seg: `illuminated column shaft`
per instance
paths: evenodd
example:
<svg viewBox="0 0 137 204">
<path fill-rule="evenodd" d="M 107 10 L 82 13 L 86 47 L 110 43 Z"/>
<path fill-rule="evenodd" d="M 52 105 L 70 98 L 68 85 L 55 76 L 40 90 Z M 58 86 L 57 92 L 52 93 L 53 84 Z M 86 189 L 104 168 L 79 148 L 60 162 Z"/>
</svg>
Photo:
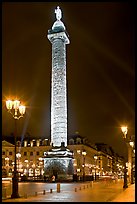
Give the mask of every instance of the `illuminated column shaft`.
<svg viewBox="0 0 137 204">
<path fill-rule="evenodd" d="M 61 142 L 64 142 L 65 146 L 67 146 L 67 95 L 66 74 L 66 46 L 69 42 L 69 40 L 65 31 L 61 32 L 55 32 L 57 33 L 51 32 L 53 33 L 48 34 L 48 38 L 52 44 L 52 67 L 51 96 L 51 143 L 53 143 L 53 146 L 61 146 Z"/>
</svg>

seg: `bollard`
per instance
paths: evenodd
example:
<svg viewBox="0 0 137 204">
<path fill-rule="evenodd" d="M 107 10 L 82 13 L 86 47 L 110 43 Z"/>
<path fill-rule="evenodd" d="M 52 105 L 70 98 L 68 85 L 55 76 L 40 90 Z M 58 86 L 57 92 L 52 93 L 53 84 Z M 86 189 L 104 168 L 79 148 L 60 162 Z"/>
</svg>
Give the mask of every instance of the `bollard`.
<svg viewBox="0 0 137 204">
<path fill-rule="evenodd" d="M 47 194 L 46 193 L 45 189 L 44 191 L 43 189 L 43 195 Z"/>
<path fill-rule="evenodd" d="M 93 187 L 93 181 L 91 181 L 90 186 L 91 187 Z"/>
<path fill-rule="evenodd" d="M 37 196 L 37 192 L 35 192 L 35 196 Z"/>
<path fill-rule="evenodd" d="M 50 193 L 52 193 L 52 189 L 50 189 Z"/>
<path fill-rule="evenodd" d="M 85 189 L 85 185 L 84 184 L 83 189 Z"/>
<path fill-rule="evenodd" d="M 78 189 L 81 190 L 81 187 Z"/>
<path fill-rule="evenodd" d="M 75 192 L 77 192 L 77 188 L 75 188 Z"/>
<path fill-rule="evenodd" d="M 57 192 L 60 192 L 60 183 L 57 183 Z"/>
<path fill-rule="evenodd" d="M 87 187 L 88 189 L 88 184 Z"/>
<path fill-rule="evenodd" d="M 27 193 L 25 193 L 24 196 L 24 198 L 27 198 Z"/>
<path fill-rule="evenodd" d="M 115 179 L 115 183 L 117 183 L 118 179 Z"/>
</svg>

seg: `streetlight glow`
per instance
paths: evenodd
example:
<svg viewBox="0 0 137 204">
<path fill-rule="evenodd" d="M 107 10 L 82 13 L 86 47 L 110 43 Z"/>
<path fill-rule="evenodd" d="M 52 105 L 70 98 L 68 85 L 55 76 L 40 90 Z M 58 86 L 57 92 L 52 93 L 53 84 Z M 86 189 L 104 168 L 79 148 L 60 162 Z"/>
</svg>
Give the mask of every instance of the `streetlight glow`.
<svg viewBox="0 0 137 204">
<path fill-rule="evenodd" d="M 11 100 L 7 100 L 6 103 L 6 108 L 9 110 L 13 109 L 12 108 L 13 102 Z"/>
<path fill-rule="evenodd" d="M 87 154 L 85 150 L 83 150 L 82 155 L 85 156 L 87 155 L 85 154 Z"/>
<path fill-rule="evenodd" d="M 97 160 L 97 156 L 94 156 L 94 159 Z"/>
<path fill-rule="evenodd" d="M 19 107 L 19 111 L 22 116 L 23 114 L 24 116 L 25 112 L 26 107 L 22 105 L 20 106 Z"/>
<path fill-rule="evenodd" d="M 128 130 L 127 126 L 122 126 L 121 129 L 124 135 L 124 137 L 125 139 L 128 131 Z"/>
<path fill-rule="evenodd" d="M 8 110 L 12 115 L 14 119 L 19 119 L 21 116 L 22 118 L 25 113 L 26 107 L 24 105 L 20 105 L 20 101 L 18 100 L 13 100 L 15 101 L 9 100 L 7 100 L 6 103 L 6 107 Z M 19 117 L 17 111 L 18 111 L 19 110 L 20 115 Z M 13 109 L 15 110 L 13 114 L 12 112 L 12 108 Z"/>
<path fill-rule="evenodd" d="M 14 100 L 13 103 L 13 108 L 16 110 L 19 108 L 20 102 L 19 100 Z"/>
<path fill-rule="evenodd" d="M 134 144 L 133 140 L 132 142 L 131 140 L 129 143 L 132 148 L 133 148 Z"/>
</svg>

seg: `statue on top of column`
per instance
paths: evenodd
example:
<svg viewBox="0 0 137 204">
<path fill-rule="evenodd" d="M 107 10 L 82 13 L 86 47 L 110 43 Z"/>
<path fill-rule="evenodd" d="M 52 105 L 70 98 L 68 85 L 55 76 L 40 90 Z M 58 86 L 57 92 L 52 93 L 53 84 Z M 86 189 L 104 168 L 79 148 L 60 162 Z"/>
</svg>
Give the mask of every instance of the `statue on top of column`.
<svg viewBox="0 0 137 204">
<path fill-rule="evenodd" d="M 62 14 L 61 10 L 59 6 L 58 5 L 56 10 L 55 8 L 56 18 L 56 19 L 60 21 L 61 17 L 62 19 Z"/>
<path fill-rule="evenodd" d="M 56 17 L 56 21 L 54 23 L 52 27 L 52 30 L 62 29 L 62 27 L 64 31 L 65 29 L 64 23 L 61 21 L 62 16 L 62 12 L 59 6 L 57 6 L 57 8 L 55 10 Z"/>
</svg>

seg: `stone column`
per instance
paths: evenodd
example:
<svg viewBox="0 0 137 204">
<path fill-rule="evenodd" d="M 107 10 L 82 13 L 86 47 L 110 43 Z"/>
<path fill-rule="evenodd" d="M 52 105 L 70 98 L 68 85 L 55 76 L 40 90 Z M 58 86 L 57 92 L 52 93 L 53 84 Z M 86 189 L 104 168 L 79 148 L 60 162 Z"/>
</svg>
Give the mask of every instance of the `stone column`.
<svg viewBox="0 0 137 204">
<path fill-rule="evenodd" d="M 62 21 L 57 19 L 53 25 L 51 30 L 48 31 L 48 38 L 52 44 L 52 69 L 51 90 L 51 144 L 52 142 L 54 147 L 55 146 L 60 147 L 62 142 L 64 142 L 65 146 L 67 146 L 67 94 L 66 73 L 66 44 L 69 44 L 69 39 L 64 25 Z"/>
</svg>

